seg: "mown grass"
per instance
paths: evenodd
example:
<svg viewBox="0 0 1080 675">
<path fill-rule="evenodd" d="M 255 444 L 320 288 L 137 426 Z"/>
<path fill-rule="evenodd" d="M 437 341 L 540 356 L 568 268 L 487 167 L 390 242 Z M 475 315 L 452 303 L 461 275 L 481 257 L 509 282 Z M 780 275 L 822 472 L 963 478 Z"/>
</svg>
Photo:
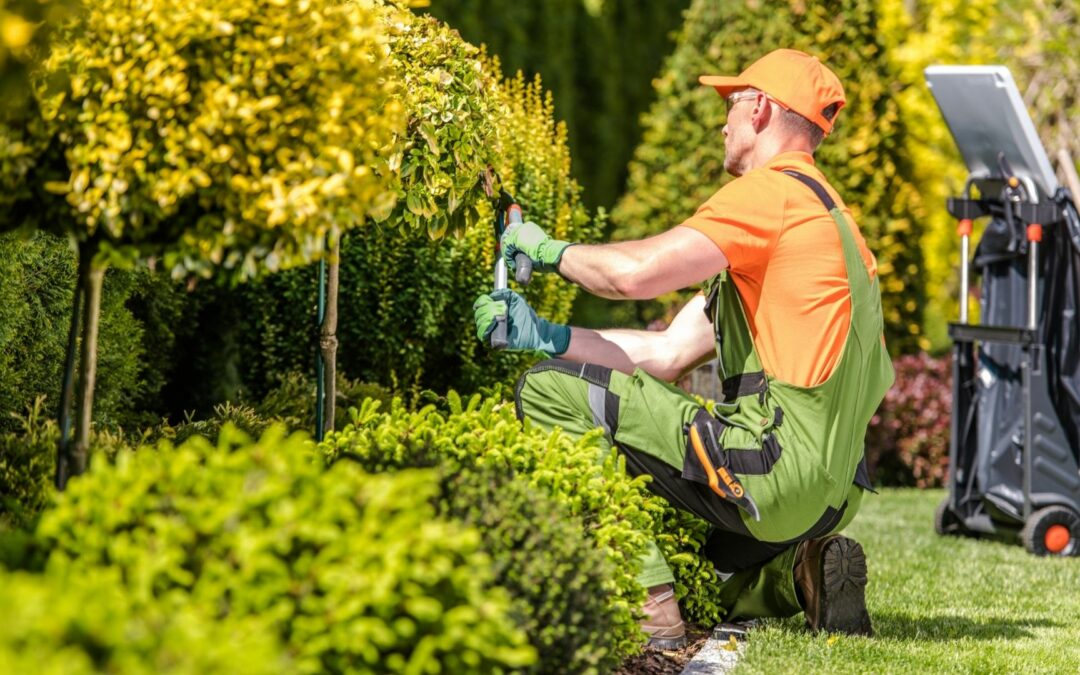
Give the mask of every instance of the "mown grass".
<svg viewBox="0 0 1080 675">
<path fill-rule="evenodd" d="M 887 490 L 865 501 L 862 511 L 845 533 L 861 541 L 867 554 L 870 576 L 867 598 L 876 633 L 875 638 L 811 635 L 803 629 L 802 617 L 768 622 L 753 632 L 736 674 L 763 673 L 1080 673 L 1080 558 L 1055 559 L 1031 557 L 1021 546 L 964 538 L 940 537 L 933 532 L 933 512 L 945 491 Z"/>
</svg>

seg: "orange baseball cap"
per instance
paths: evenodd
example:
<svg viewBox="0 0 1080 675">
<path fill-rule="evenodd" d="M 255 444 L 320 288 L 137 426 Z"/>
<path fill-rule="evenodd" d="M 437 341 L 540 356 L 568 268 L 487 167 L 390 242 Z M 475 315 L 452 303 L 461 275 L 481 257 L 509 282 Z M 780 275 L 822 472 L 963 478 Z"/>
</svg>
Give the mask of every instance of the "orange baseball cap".
<svg viewBox="0 0 1080 675">
<path fill-rule="evenodd" d="M 741 89 L 754 88 L 767 94 L 786 108 L 798 113 L 813 122 L 827 133 L 831 132 L 834 123 L 821 114 L 827 106 L 838 102 L 837 112 L 847 103 L 842 85 L 836 75 L 816 57 L 797 50 L 787 49 L 778 49 L 760 58 L 736 77 L 726 76 L 706 75 L 699 78 L 701 84 L 712 86 L 724 97 Z"/>
</svg>

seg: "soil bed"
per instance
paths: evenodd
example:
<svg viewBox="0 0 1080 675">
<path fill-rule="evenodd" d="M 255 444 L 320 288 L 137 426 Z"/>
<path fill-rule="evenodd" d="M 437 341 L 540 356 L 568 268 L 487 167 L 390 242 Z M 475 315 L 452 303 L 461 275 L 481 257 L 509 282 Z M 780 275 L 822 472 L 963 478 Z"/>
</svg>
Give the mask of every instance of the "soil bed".
<svg viewBox="0 0 1080 675">
<path fill-rule="evenodd" d="M 713 629 L 695 625 L 687 625 L 687 632 L 688 641 L 686 646 L 680 650 L 666 651 L 657 651 L 647 650 L 640 654 L 625 661 L 615 675 L 678 675 L 702 647 L 711 634 Z"/>
</svg>

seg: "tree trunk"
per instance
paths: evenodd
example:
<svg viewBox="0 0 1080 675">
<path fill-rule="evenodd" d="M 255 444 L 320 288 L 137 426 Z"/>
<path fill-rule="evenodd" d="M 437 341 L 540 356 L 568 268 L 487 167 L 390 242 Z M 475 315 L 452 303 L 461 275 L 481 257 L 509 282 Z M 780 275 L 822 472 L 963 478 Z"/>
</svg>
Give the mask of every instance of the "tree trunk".
<svg viewBox="0 0 1080 675">
<path fill-rule="evenodd" d="M 338 344 L 336 334 L 338 319 L 338 293 L 340 240 L 337 240 L 330 252 L 329 269 L 325 313 L 321 327 L 320 344 L 323 366 L 322 373 L 324 385 L 324 414 L 323 425 L 319 435 L 320 439 L 328 432 L 333 431 L 334 427 L 336 394 L 336 355 Z"/>
<path fill-rule="evenodd" d="M 62 491 L 66 486 L 67 481 L 71 474 L 71 429 L 72 421 L 71 406 L 74 395 L 76 356 L 78 344 L 83 289 L 84 267 L 89 264 L 89 257 L 80 254 L 72 302 L 71 319 L 63 375 L 61 395 L 59 401 L 58 419 L 60 432 L 57 448 L 57 459 L 55 481 L 57 489 Z"/>
<path fill-rule="evenodd" d="M 85 290 L 85 302 L 83 320 L 83 339 L 81 347 L 78 412 L 75 442 L 71 455 L 72 476 L 84 473 L 87 467 L 97 360 L 97 342 L 102 288 L 105 271 L 105 265 L 95 265 L 92 260 L 85 266 L 85 276 L 82 283 Z M 93 250 L 87 251 L 92 256 Z"/>
</svg>

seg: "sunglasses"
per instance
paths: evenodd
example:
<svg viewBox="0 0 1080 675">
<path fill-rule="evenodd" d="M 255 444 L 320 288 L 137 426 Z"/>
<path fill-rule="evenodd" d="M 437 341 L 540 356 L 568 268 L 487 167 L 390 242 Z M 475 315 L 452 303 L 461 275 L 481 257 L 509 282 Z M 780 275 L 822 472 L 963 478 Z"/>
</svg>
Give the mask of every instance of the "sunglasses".
<svg viewBox="0 0 1080 675">
<path fill-rule="evenodd" d="M 759 94 L 759 92 L 751 91 L 740 91 L 730 95 L 725 99 L 726 103 L 726 111 L 729 115 L 731 110 L 739 101 L 755 99 Z"/>
</svg>

